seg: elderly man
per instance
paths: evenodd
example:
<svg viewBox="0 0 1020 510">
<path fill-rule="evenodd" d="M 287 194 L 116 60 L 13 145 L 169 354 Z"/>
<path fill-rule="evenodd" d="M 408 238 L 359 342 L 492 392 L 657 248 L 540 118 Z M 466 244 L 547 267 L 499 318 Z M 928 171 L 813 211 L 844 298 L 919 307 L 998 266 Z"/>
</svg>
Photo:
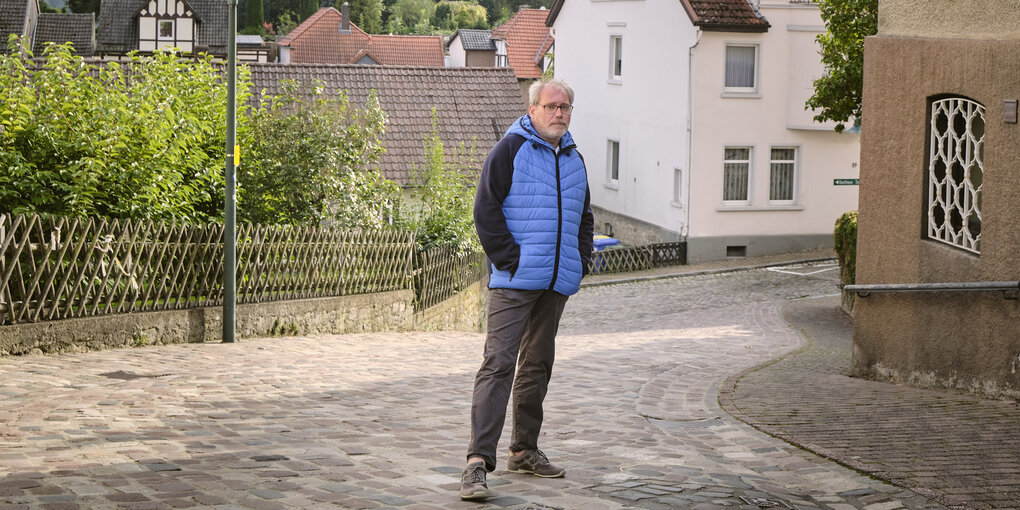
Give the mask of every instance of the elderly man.
<svg viewBox="0 0 1020 510">
<path fill-rule="evenodd" d="M 531 85 L 529 111 L 512 125 L 486 158 L 478 186 L 474 211 L 477 233 L 490 263 L 488 326 L 482 365 L 476 376 L 471 411 L 471 437 L 460 493 L 461 499 L 483 499 L 489 497 L 485 474 L 495 469 L 497 448 L 512 388 L 513 409 L 508 471 L 546 477 L 563 477 L 566 470 L 551 463 L 537 445 L 543 419 L 543 402 L 553 366 L 555 338 L 560 318 L 568 297 L 577 292 L 591 256 L 593 241 L 593 222 L 585 165 L 568 131 L 573 107 L 573 90 L 561 80 L 542 80 Z"/>
</svg>

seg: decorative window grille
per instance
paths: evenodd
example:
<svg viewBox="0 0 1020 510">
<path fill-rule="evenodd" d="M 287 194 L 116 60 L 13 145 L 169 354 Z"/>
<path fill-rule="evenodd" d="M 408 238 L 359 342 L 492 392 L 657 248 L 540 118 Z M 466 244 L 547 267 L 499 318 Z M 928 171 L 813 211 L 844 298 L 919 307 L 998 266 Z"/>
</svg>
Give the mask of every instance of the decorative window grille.
<svg viewBox="0 0 1020 510">
<path fill-rule="evenodd" d="M 723 198 L 724 202 L 748 202 L 748 192 L 750 157 L 751 148 L 747 147 L 726 147 L 724 153 L 723 177 L 724 183 L 724 189 Z"/>
<path fill-rule="evenodd" d="M 756 76 L 757 45 L 726 45 L 725 78 L 724 87 L 728 90 L 739 92 L 750 92 L 756 90 L 757 84 Z"/>
<path fill-rule="evenodd" d="M 983 180 L 983 140 L 985 131 L 984 106 L 977 102 L 962 98 L 948 98 L 931 102 L 930 130 L 928 167 L 927 237 L 976 253 L 980 253 L 982 184 Z"/>
<path fill-rule="evenodd" d="M 796 173 L 796 148 L 772 148 L 771 153 L 770 176 L 770 187 L 769 200 L 772 202 L 794 202 L 795 181 Z"/>
</svg>

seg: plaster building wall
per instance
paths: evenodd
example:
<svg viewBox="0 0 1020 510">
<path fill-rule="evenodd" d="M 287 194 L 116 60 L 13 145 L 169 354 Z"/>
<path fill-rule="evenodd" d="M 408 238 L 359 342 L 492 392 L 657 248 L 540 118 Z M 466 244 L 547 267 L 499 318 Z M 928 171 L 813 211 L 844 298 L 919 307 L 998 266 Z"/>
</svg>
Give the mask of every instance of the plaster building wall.
<svg viewBox="0 0 1020 510">
<path fill-rule="evenodd" d="M 991 8 L 976 21 L 957 12 L 971 4 L 926 1 L 914 2 L 887 0 L 880 3 L 880 35 L 866 39 L 865 56 L 857 278 L 858 284 L 1020 281 L 1020 219 L 1015 198 L 1020 196 L 1020 125 L 1005 118 L 1013 111 L 1005 102 L 1020 98 L 1020 37 L 1015 32 L 1017 17 Z M 934 293 L 875 293 L 856 301 L 853 364 L 854 375 L 935 387 L 954 388 L 997 397 L 1020 398 L 1020 302 L 1000 292 L 938 292 Z M 932 97 L 943 94 L 966 97 L 985 106 L 980 253 L 974 253 L 926 237 L 929 121 L 928 106 Z M 1009 39 L 951 38 L 977 26 Z M 909 11 L 926 11 L 931 20 L 925 23 Z M 994 2 L 1001 7 L 1017 2 Z"/>
<path fill-rule="evenodd" d="M 636 220 L 626 226 L 614 225 L 614 235 L 626 243 L 636 243 L 665 229 L 668 241 L 676 241 L 686 219 L 684 204 L 674 200 L 674 172 L 686 166 L 686 123 L 688 107 L 688 51 L 697 34 L 679 2 L 619 1 L 564 2 L 553 26 L 556 36 L 556 76 L 569 82 L 576 92 L 571 131 L 587 165 L 593 206 L 610 213 L 602 218 L 618 215 Z M 622 36 L 622 75 L 618 80 L 611 77 L 611 39 Z M 611 180 L 607 167 L 610 140 L 619 142 L 619 179 Z M 654 232 L 641 232 L 631 229 L 643 225 L 653 225 Z M 595 229 L 604 230 L 606 220 L 600 220 Z"/>
<path fill-rule="evenodd" d="M 813 93 L 813 81 L 824 73 L 815 38 L 825 30 L 817 5 L 783 2 L 761 2 L 760 10 L 772 27 L 763 33 L 705 31 L 695 52 L 692 162 L 690 175 L 691 209 L 688 255 L 691 262 L 718 259 L 731 255 L 755 256 L 832 246 L 833 224 L 840 215 L 857 208 L 858 185 L 836 185 L 835 180 L 858 179 L 859 135 L 833 132 L 834 124 L 813 122 L 814 111 L 805 110 L 804 103 Z M 758 45 L 758 90 L 735 93 L 725 88 L 726 46 L 731 45 Z M 724 154 L 727 147 L 750 148 L 748 200 L 737 202 L 724 200 Z M 796 148 L 794 200 L 770 201 L 771 153 L 772 148 Z"/>
</svg>

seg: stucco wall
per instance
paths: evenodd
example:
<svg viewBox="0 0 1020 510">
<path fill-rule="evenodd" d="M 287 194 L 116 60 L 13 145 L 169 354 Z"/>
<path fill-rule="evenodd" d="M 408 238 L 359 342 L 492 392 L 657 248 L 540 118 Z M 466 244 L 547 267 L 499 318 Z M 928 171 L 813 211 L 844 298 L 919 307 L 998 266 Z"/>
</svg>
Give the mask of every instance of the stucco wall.
<svg viewBox="0 0 1020 510">
<path fill-rule="evenodd" d="M 1020 194 L 1020 125 L 1003 121 L 1003 99 L 1020 99 L 1020 41 L 904 38 L 880 36 L 866 40 L 857 284 L 936 282 L 1020 281 L 1020 223 L 1016 199 Z M 853 365 L 854 375 L 1020 398 L 1020 301 L 995 293 L 928 293 L 920 294 L 875 294 L 856 301 Z M 958 94 L 982 103 L 986 107 L 981 254 L 977 255 L 922 237 L 926 219 L 925 190 L 928 97 L 937 94 Z"/>
<path fill-rule="evenodd" d="M 484 310 L 486 294 L 482 285 L 477 283 L 468 289 L 429 309 L 416 314 L 412 307 L 413 292 L 407 290 L 331 298 L 323 298 L 238 305 L 236 311 L 236 338 L 409 330 L 413 329 L 482 331 L 484 327 Z M 33 353 L 77 352 L 111 348 L 178 343 L 217 342 L 222 340 L 222 310 L 219 306 L 186 310 L 136 313 L 0 326 L 0 355 L 17 355 Z"/>
<path fill-rule="evenodd" d="M 1020 39 L 1020 0 L 883 0 L 879 2 L 879 33 L 886 36 L 959 38 L 970 39 Z"/>
</svg>

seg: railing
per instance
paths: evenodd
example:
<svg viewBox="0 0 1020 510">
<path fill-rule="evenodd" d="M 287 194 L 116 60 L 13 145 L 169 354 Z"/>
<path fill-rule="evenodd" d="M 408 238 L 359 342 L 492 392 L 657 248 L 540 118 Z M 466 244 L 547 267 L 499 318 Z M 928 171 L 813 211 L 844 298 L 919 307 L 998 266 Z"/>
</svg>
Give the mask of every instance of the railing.
<svg viewBox="0 0 1020 510">
<path fill-rule="evenodd" d="M 677 242 L 673 243 L 662 243 L 624 248 L 613 248 L 594 252 L 589 267 L 589 273 L 596 274 L 614 273 L 645 270 L 660 267 L 673 265 L 686 264 L 686 242 Z"/>
<path fill-rule="evenodd" d="M 842 286 L 843 290 L 854 293 L 863 298 L 868 297 L 871 293 L 880 292 L 993 292 L 1000 291 L 1004 293 L 1004 298 L 1011 299 L 1017 299 L 1020 292 L 1020 281 L 990 281 L 986 282 L 950 282 L 928 283 L 892 284 L 854 284 Z"/>
<path fill-rule="evenodd" d="M 98 315 L 222 305 L 223 225 L 187 225 L 88 218 L 46 218 L 0 214 L 0 325 Z M 413 233 L 398 230 L 364 231 L 317 227 L 240 225 L 237 237 L 237 302 L 244 303 L 368 293 L 410 288 L 414 247 Z"/>
</svg>

